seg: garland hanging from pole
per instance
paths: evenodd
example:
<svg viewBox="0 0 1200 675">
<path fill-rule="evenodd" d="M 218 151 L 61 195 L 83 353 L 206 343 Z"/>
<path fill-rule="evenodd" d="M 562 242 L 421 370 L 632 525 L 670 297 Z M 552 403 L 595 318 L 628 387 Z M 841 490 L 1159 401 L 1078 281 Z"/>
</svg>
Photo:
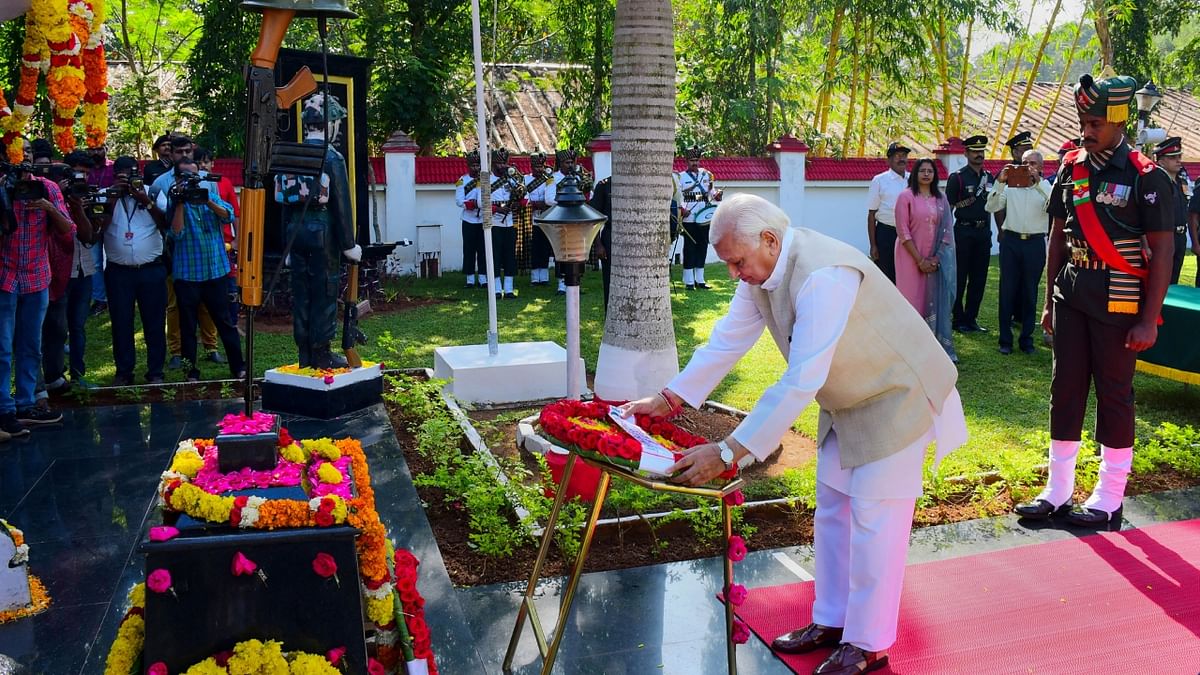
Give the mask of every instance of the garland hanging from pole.
<svg viewBox="0 0 1200 675">
<path fill-rule="evenodd" d="M 5 146 L 9 161 L 17 162 L 24 159 L 22 136 L 34 112 L 40 75 L 45 74 L 47 94 L 52 106 L 55 145 L 65 154 L 76 148 L 74 127 L 75 115 L 83 103 L 82 119 L 89 148 L 104 144 L 107 133 L 107 70 L 102 40 L 104 13 L 103 0 L 33 0 L 26 16 L 26 31 L 22 54 L 19 85 L 11 111 L 6 107 L 0 92 L 0 140 Z"/>
</svg>

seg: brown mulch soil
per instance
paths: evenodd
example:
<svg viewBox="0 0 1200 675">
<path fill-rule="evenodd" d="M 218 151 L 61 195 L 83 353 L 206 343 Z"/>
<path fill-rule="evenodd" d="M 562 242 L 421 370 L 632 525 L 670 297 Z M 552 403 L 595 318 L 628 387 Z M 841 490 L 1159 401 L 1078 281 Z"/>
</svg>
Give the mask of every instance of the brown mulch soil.
<svg viewBox="0 0 1200 675">
<path fill-rule="evenodd" d="M 418 491 L 452 581 L 460 587 L 526 579 L 536 559 L 537 543 L 526 543 L 507 558 L 498 559 L 479 554 L 469 545 L 467 515 L 458 502 L 447 503 L 441 490 L 418 487 Z M 653 532 L 641 521 L 598 529 L 584 571 L 603 571 L 723 555 L 721 542 L 698 540 L 687 522 L 679 521 L 659 525 Z M 751 551 L 812 544 L 813 533 L 812 512 L 802 507 L 770 506 L 745 509 L 743 522 L 758 529 L 746 542 Z M 917 510 L 914 519 L 914 528 L 1009 514 L 1016 503 L 1008 489 L 1002 487 L 990 501 L 981 504 L 969 490 Z M 796 439 L 784 442 L 776 462 L 756 463 L 745 475 L 775 475 L 789 466 L 800 466 L 816 455 L 812 440 L 794 433 Z M 1131 475 L 1126 494 L 1133 495 L 1200 485 L 1200 480 L 1165 468 L 1151 475 Z M 492 421 L 502 414 L 514 419 L 485 441 L 496 455 L 516 456 L 516 419 L 534 413 L 530 411 L 508 411 L 473 411 L 468 414 L 475 421 Z M 735 427 L 738 420 L 720 413 L 689 411 L 677 420 L 685 429 L 709 438 L 722 437 Z M 412 474 L 430 471 L 431 465 L 414 451 L 415 443 L 405 423 L 389 405 L 389 414 Z M 570 569 L 556 547 L 552 547 L 542 576 L 566 575 Z M 1082 502 L 1089 493 L 1081 488 L 1075 493 L 1076 502 Z"/>
<path fill-rule="evenodd" d="M 360 315 L 360 319 L 397 313 L 419 307 L 448 302 L 446 299 L 426 297 L 413 297 L 405 295 L 399 295 L 391 300 L 373 298 L 370 303 L 370 312 L 364 315 Z M 291 314 L 281 313 L 260 313 L 255 314 L 255 329 L 266 333 L 277 334 L 290 334 L 293 327 L 293 319 Z M 339 322 L 342 315 L 341 305 L 339 304 L 338 312 Z"/>
</svg>

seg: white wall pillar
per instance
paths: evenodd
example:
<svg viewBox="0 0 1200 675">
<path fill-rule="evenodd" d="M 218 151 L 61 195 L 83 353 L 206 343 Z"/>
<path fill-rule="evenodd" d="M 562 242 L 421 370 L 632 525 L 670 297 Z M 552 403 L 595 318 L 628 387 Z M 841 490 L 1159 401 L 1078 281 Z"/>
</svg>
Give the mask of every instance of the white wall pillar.
<svg viewBox="0 0 1200 675">
<path fill-rule="evenodd" d="M 948 173 L 953 173 L 966 166 L 966 159 L 964 154 L 966 149 L 962 141 L 959 137 L 950 137 L 936 148 L 934 153 Z"/>
<path fill-rule="evenodd" d="M 416 241 L 416 196 L 415 159 L 419 146 L 404 132 L 397 130 L 389 138 L 382 147 L 384 154 L 387 181 L 385 219 L 382 229 L 383 241 L 394 241 L 404 238 Z M 396 254 L 402 267 L 416 266 L 416 247 L 398 248 Z"/>
<path fill-rule="evenodd" d="M 786 134 L 769 147 L 779 168 L 779 206 L 788 216 L 793 227 L 807 226 L 803 219 L 805 200 L 806 174 L 806 160 L 809 149 L 805 143 L 787 134 Z"/>
<path fill-rule="evenodd" d="M 611 150 L 612 146 L 611 133 L 606 131 L 600 134 L 587 145 L 592 157 L 594 180 L 597 182 L 612 175 L 612 161 Z"/>
</svg>

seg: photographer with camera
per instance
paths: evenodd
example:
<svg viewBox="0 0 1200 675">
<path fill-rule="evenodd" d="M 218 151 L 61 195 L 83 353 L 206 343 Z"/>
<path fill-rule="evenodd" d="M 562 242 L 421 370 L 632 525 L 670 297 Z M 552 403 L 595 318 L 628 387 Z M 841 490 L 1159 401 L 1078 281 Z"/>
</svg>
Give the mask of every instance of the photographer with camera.
<svg viewBox="0 0 1200 675">
<path fill-rule="evenodd" d="M 196 364 L 196 332 L 199 307 L 204 306 L 216 326 L 229 362 L 231 375 L 236 378 L 244 377 L 244 364 L 238 331 L 230 320 L 225 278 L 231 270 L 224 246 L 223 225 L 232 221 L 232 207 L 218 196 L 216 181 L 199 176 L 195 159 L 184 157 L 177 161 L 174 168 L 175 184 L 167 191 L 168 213 L 171 219 L 167 238 L 173 243 L 172 262 L 175 295 L 178 308 L 182 355 L 189 368 L 187 375 L 188 381 L 198 381 L 200 373 Z"/>
<path fill-rule="evenodd" d="M 163 382 L 166 351 L 167 281 L 170 263 L 165 253 L 164 234 L 168 226 L 167 216 L 147 194 L 144 183 L 137 175 L 138 163 L 133 157 L 123 156 L 114 161 L 113 197 L 105 204 L 105 225 L 102 236 L 107 262 L 104 272 L 108 295 L 112 335 L 112 350 L 116 371 L 113 384 L 123 386 L 133 385 L 136 358 L 134 308 L 136 304 L 141 321 L 147 359 L 145 381 L 150 384 Z"/>
<path fill-rule="evenodd" d="M 167 278 L 167 345 L 171 356 L 167 367 L 172 370 L 182 368 L 182 343 L 180 335 L 180 322 L 172 277 Z M 217 330 L 206 308 L 202 304 L 199 309 L 198 320 L 201 341 L 208 360 L 214 363 L 226 363 L 226 360 L 217 349 Z M 147 183 L 147 193 L 164 212 L 169 213 L 167 193 L 175 183 L 175 172 L 170 169 L 151 182 Z M 175 163 L 184 158 L 194 159 L 194 145 L 189 137 L 181 135 L 171 135 L 167 140 L 168 160 L 172 169 Z"/>
<path fill-rule="evenodd" d="M 65 346 L 70 338 L 70 362 L 69 375 L 71 383 L 78 383 L 84 375 L 85 331 L 93 296 L 92 286 L 96 265 L 93 253 L 94 229 L 87 208 L 97 197 L 97 190 L 87 182 L 92 162 L 85 152 L 75 151 L 64 157 L 66 165 L 47 165 L 47 177 L 58 183 L 68 209 L 67 214 L 76 225 L 75 236 L 70 244 L 62 247 L 53 242 L 50 247 L 51 277 L 48 308 L 42 327 L 42 369 L 36 392 L 37 406 L 48 409 L 48 392 L 68 387 Z M 50 160 L 37 157 L 35 167 L 44 165 Z"/>
<path fill-rule="evenodd" d="M 75 225 L 68 215 L 68 209 L 59 186 L 51 180 L 34 174 L 32 164 L 9 167 L 3 188 L 11 201 L 12 229 L 0 237 L 0 441 L 29 433 L 22 421 L 34 424 L 49 423 L 62 419 L 60 415 L 36 407 L 35 390 L 42 363 L 42 327 L 48 305 L 51 280 L 50 255 L 51 241 L 69 250 L 73 243 Z M 15 371 L 16 385 L 15 399 L 9 385 Z"/>
<path fill-rule="evenodd" d="M 999 290 L 999 353 L 1007 355 L 1013 352 L 1012 323 L 1014 318 L 1020 318 L 1022 328 L 1018 338 L 1019 349 L 1026 354 L 1034 353 L 1033 331 L 1037 325 L 1037 295 L 1046 260 L 1046 239 L 1049 227 L 1049 219 L 1046 210 L 1052 188 L 1051 183 L 1044 178 L 1044 157 L 1040 151 L 1030 148 L 1022 155 L 1020 164 L 1009 165 L 1002 170 L 988 195 L 985 207 L 989 213 L 1006 212 L 999 238 L 1000 285 Z"/>
</svg>

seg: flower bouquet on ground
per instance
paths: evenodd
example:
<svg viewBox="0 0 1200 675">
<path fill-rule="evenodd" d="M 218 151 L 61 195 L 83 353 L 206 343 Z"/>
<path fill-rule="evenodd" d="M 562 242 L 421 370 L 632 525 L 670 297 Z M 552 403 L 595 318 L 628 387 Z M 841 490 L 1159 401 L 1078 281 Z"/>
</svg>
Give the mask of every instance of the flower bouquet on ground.
<svg viewBox="0 0 1200 675">
<path fill-rule="evenodd" d="M 542 409 L 539 420 L 542 429 L 561 445 L 588 459 L 605 462 L 633 471 L 662 476 L 660 472 L 648 470 L 648 455 L 662 452 L 649 443 L 645 443 L 635 438 L 610 417 L 610 408 L 621 403 L 598 400 L 588 402 L 566 399 L 549 404 Z M 708 443 L 707 439 L 685 431 L 664 418 L 638 415 L 634 421 L 650 440 L 670 453 L 670 457 L 654 457 L 658 462 L 656 466 L 661 467 L 663 462 L 668 466 L 681 458 L 685 449 Z"/>
</svg>

